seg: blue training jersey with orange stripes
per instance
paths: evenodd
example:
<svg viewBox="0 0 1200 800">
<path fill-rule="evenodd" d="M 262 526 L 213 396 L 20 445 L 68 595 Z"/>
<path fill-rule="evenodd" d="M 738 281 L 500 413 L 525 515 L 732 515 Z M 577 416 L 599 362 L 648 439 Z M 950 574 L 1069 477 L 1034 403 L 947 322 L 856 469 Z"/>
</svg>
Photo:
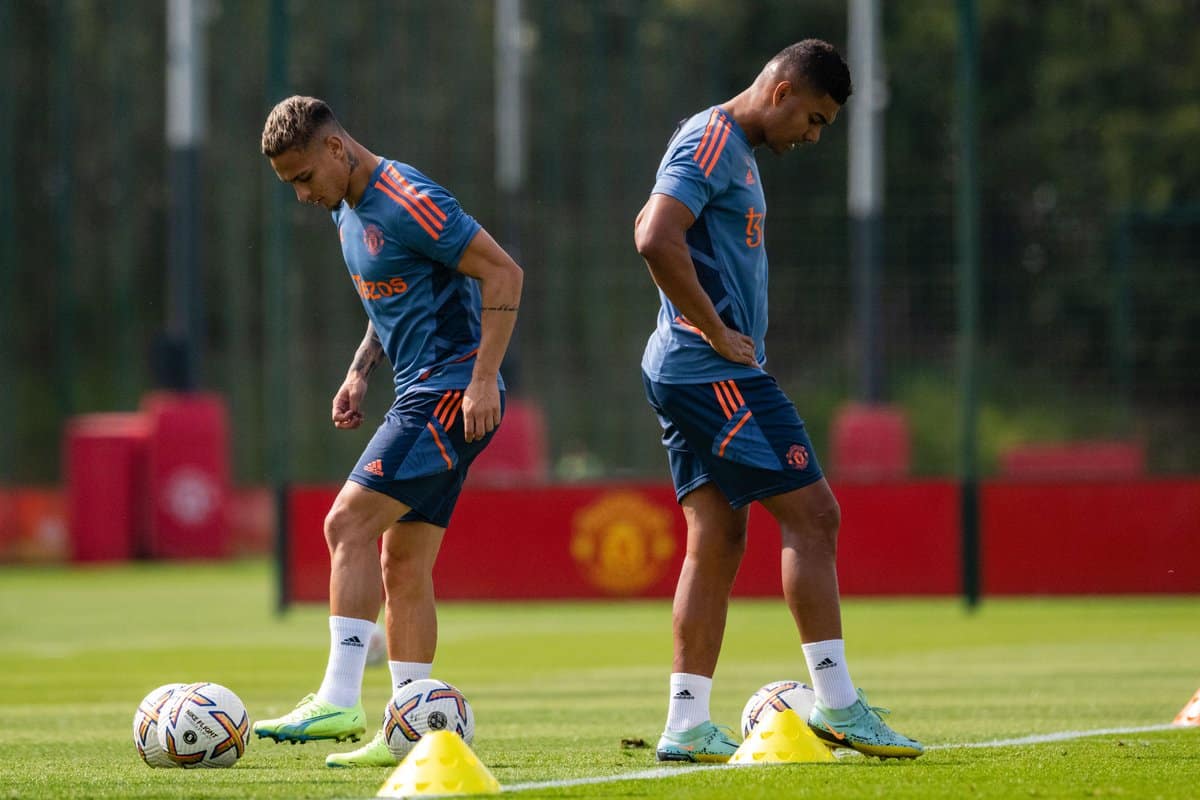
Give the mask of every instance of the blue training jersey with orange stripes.
<svg viewBox="0 0 1200 800">
<path fill-rule="evenodd" d="M 718 105 L 684 120 L 673 136 L 658 169 L 652 193 L 668 195 L 684 203 L 696 219 L 685 235 L 699 281 L 725 325 L 753 338 L 758 369 L 726 360 L 714 350 L 660 290 L 661 305 L 656 326 L 643 353 L 642 368 L 651 379 L 660 383 L 701 383 L 763 374 L 766 359 L 764 340 L 768 324 L 767 305 L 768 265 L 764 244 L 766 206 L 754 152 L 739 125 Z"/>
<path fill-rule="evenodd" d="M 361 200 L 354 209 L 344 202 L 331 213 L 338 229 L 344 258 L 355 288 L 392 366 L 397 397 L 409 388 L 464 388 L 469 382 L 481 336 L 481 298 L 478 282 L 456 270 L 460 258 L 482 226 L 464 211 L 451 194 L 410 165 L 383 159 L 373 172 Z"/>
</svg>

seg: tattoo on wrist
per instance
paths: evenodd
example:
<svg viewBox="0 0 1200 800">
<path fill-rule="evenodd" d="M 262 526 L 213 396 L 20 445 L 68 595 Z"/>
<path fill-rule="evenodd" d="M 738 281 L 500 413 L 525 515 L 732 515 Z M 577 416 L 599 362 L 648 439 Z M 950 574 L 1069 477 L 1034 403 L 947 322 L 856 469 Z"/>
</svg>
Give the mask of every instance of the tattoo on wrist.
<svg viewBox="0 0 1200 800">
<path fill-rule="evenodd" d="M 519 306 L 514 304 L 500 304 L 502 305 L 490 306 L 482 306 L 481 311 L 493 311 L 514 312 L 518 310 Z"/>
</svg>

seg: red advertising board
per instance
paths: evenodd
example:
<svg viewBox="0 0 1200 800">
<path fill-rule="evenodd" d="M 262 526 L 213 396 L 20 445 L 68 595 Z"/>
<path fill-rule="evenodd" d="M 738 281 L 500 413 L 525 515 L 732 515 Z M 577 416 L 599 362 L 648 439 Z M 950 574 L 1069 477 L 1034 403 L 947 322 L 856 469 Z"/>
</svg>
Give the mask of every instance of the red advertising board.
<svg viewBox="0 0 1200 800">
<path fill-rule="evenodd" d="M 447 599 L 492 598 L 521 599 L 536 598 L 670 597 L 685 551 L 685 524 L 670 485 L 624 483 L 517 489 L 468 488 L 460 500 L 434 570 L 438 596 Z M 847 594 L 950 594 L 958 590 L 957 491 L 952 483 L 934 482 L 868 486 L 851 484 L 837 490 L 843 512 L 839 581 Z M 336 487 L 300 487 L 291 492 L 288 575 L 290 600 L 323 601 L 327 598 L 328 554 L 321 526 L 336 493 Z M 748 550 L 735 585 L 735 594 L 746 596 L 780 595 L 780 542 L 776 522 L 760 507 L 750 514 Z"/>
<path fill-rule="evenodd" d="M 1136 480 L 1104 482 L 992 482 L 981 487 L 984 593 L 1001 594 L 1180 593 L 1200 592 L 1200 480 Z"/>
</svg>

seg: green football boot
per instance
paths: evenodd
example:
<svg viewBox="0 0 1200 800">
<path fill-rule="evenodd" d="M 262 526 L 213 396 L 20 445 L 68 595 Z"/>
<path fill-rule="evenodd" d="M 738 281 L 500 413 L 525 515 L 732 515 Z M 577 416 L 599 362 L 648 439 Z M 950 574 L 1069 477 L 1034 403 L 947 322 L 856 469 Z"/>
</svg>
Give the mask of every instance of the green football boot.
<svg viewBox="0 0 1200 800">
<path fill-rule="evenodd" d="M 270 738 L 278 742 L 302 743 L 314 740 L 357 741 L 365 732 L 365 715 L 361 702 L 353 707 L 341 707 L 319 700 L 315 694 L 309 694 L 300 701 L 292 712 L 277 719 L 259 720 L 252 728 L 259 738 Z"/>
<path fill-rule="evenodd" d="M 728 761 L 739 746 L 733 731 L 729 727 L 715 725 L 709 720 L 689 730 L 682 732 L 664 731 L 655 749 L 658 761 L 709 762 L 723 763 Z"/>
<path fill-rule="evenodd" d="M 327 767 L 340 768 L 367 767 L 396 767 L 399 762 L 392 754 L 388 746 L 384 732 L 381 728 L 369 743 L 353 751 L 345 753 L 333 753 L 328 755 L 325 762 Z"/>
<path fill-rule="evenodd" d="M 831 747 L 851 748 L 865 755 L 885 758 L 916 758 L 925 752 L 921 744 L 892 730 L 882 721 L 881 716 L 891 712 L 887 709 L 870 706 L 866 701 L 865 693 L 859 688 L 858 698 L 853 705 L 845 709 L 832 710 L 814 702 L 807 724 L 817 737 Z"/>
</svg>

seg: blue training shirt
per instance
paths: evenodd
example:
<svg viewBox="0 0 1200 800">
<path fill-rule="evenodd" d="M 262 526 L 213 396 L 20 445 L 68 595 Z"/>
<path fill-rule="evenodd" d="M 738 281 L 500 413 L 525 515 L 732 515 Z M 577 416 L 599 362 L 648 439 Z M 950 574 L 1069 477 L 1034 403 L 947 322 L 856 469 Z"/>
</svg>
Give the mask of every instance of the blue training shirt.
<svg viewBox="0 0 1200 800">
<path fill-rule="evenodd" d="M 481 335 L 481 296 L 477 280 L 456 271 L 461 256 L 482 226 L 463 210 L 451 194 L 410 165 L 384 159 L 373 172 L 359 204 L 353 209 L 344 202 L 332 212 L 347 268 L 367 314 L 394 369 L 394 380 L 397 397 L 410 388 L 430 389 L 463 388 L 469 383 Z"/>
<path fill-rule="evenodd" d="M 661 383 L 699 383 L 761 375 L 766 361 L 764 340 L 768 321 L 768 264 L 764 244 L 766 206 L 754 152 L 739 125 L 718 105 L 686 119 L 673 136 L 658 169 L 652 193 L 669 195 L 686 205 L 696 220 L 685 236 L 700 283 L 725 325 L 753 338 L 758 369 L 732 362 L 719 355 L 679 312 L 661 290 L 657 325 L 645 348 L 641 367 L 652 380 Z"/>
</svg>

